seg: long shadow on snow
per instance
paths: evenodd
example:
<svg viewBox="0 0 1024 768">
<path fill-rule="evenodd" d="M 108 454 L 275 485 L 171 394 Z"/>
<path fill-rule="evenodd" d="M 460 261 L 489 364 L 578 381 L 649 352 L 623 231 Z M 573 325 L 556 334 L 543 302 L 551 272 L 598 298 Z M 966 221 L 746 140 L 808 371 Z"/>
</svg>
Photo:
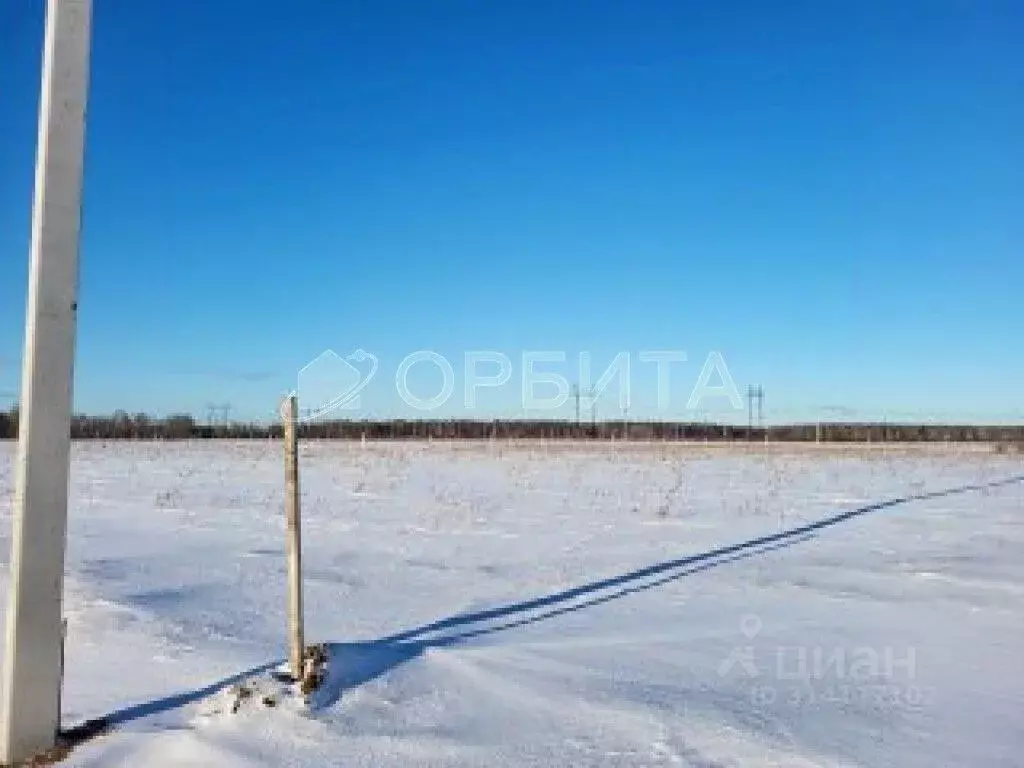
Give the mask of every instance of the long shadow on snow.
<svg viewBox="0 0 1024 768">
<path fill-rule="evenodd" d="M 339 700 L 344 691 L 376 678 L 418 656 L 428 649 L 454 646 L 474 638 L 542 621 L 657 587 L 692 574 L 809 540 L 822 530 L 863 515 L 903 504 L 1012 485 L 1024 481 L 1024 474 L 1002 480 L 898 497 L 838 513 L 811 523 L 688 556 L 663 562 L 544 596 L 485 610 L 461 613 L 373 641 L 357 643 L 335 643 L 330 645 L 332 660 L 328 676 L 310 702 L 313 710 L 331 706 Z M 175 709 L 205 698 L 245 678 L 268 671 L 282 662 L 273 661 L 195 690 L 125 708 L 72 729 L 65 734 L 71 738 L 77 732 L 90 733 Z M 494 624 L 484 623 L 502 619 L 510 620 Z"/>
<path fill-rule="evenodd" d="M 412 630 L 370 642 L 329 644 L 331 662 L 326 678 L 309 700 L 310 709 L 314 711 L 329 707 L 336 703 L 344 692 L 376 678 L 430 649 L 455 646 L 475 638 L 533 624 L 661 586 L 686 576 L 779 549 L 810 539 L 815 534 L 806 534 L 761 547 L 739 552 L 729 556 L 680 567 L 675 560 L 659 564 L 656 573 L 669 572 L 654 580 L 635 583 L 632 579 L 641 579 L 650 574 L 650 568 L 641 569 L 645 574 L 633 577 L 629 574 L 528 601 L 490 610 L 458 615 Z M 419 636 L 437 629 L 451 629 L 491 619 L 517 617 L 509 621 L 483 626 L 474 626 L 458 632 L 427 637 Z M 621 588 L 590 597 L 586 600 L 566 603 L 574 598 L 603 588 L 595 584 L 613 582 Z M 521 614 L 535 607 L 550 607 L 544 611 L 527 615 Z"/>
</svg>

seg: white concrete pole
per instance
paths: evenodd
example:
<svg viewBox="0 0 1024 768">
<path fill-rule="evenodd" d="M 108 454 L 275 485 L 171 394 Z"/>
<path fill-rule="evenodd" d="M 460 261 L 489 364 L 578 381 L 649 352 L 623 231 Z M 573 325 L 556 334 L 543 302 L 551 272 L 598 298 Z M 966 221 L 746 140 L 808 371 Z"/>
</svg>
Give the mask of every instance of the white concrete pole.
<svg viewBox="0 0 1024 768">
<path fill-rule="evenodd" d="M 55 745 L 60 723 L 60 690 L 62 674 L 62 591 L 66 532 L 72 388 L 76 323 L 80 216 L 91 16 L 91 0 L 48 0 L 44 51 L 31 242 L 29 284 L 21 392 L 21 409 L 16 474 L 13 536 L 0 721 L 0 763 L 15 764 Z"/>
<path fill-rule="evenodd" d="M 301 525 L 297 427 L 299 409 L 296 395 L 291 395 L 286 400 L 284 406 L 285 482 L 286 548 L 288 579 L 288 620 L 289 664 L 294 680 L 301 680 L 303 675 L 304 629 L 301 550 Z"/>
</svg>

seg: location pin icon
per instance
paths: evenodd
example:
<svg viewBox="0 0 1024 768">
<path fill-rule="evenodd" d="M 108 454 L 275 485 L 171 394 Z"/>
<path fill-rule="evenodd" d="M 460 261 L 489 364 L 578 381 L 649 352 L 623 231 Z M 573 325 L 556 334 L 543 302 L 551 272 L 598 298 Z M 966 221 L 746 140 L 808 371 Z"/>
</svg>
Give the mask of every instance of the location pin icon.
<svg viewBox="0 0 1024 768">
<path fill-rule="evenodd" d="M 763 623 L 760 617 L 754 614 L 747 614 L 741 617 L 740 624 L 740 632 L 748 639 L 753 639 L 762 629 Z"/>
</svg>

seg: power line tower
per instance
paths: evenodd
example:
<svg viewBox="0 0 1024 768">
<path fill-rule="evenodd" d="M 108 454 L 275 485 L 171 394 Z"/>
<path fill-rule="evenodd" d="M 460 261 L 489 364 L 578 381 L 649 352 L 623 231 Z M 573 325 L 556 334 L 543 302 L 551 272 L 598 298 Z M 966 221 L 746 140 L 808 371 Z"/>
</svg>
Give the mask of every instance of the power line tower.
<svg viewBox="0 0 1024 768">
<path fill-rule="evenodd" d="M 762 385 L 749 385 L 747 393 L 748 403 L 748 440 L 752 439 L 754 420 L 754 407 L 756 401 L 757 422 L 759 427 L 763 427 L 763 409 L 764 391 Z"/>
<path fill-rule="evenodd" d="M 763 386 L 758 385 L 756 394 L 757 400 L 757 416 L 758 424 L 761 429 L 765 429 L 765 423 L 763 410 L 764 394 Z"/>
<path fill-rule="evenodd" d="M 582 390 L 578 384 L 573 384 L 573 393 L 575 400 L 575 419 L 577 430 L 581 425 L 581 398 L 585 398 L 589 399 L 590 414 L 592 426 L 596 432 L 597 416 L 597 399 L 596 394 L 592 389 Z"/>
<path fill-rule="evenodd" d="M 207 426 L 212 427 L 219 425 L 227 426 L 229 423 L 229 418 L 232 407 L 230 403 L 217 404 L 212 402 L 206 404 L 207 420 Z"/>
</svg>

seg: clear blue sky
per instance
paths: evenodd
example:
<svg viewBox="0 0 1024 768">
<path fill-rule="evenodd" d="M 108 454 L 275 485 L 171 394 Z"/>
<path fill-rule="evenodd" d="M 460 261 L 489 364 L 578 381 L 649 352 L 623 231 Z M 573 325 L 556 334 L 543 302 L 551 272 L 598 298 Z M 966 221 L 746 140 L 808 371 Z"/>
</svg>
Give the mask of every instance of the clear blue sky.
<svg viewBox="0 0 1024 768">
<path fill-rule="evenodd" d="M 721 351 L 738 388 L 761 382 L 772 421 L 826 417 L 1024 421 L 1024 314 L 1024 6 L 989 1 L 739 2 L 700 0 L 488 2 L 96 0 L 88 125 L 75 408 L 205 412 L 207 401 L 232 402 L 235 417 L 265 416 L 305 362 L 329 347 L 344 355 L 360 346 L 380 357 L 380 375 L 364 393 L 364 411 L 376 415 L 407 413 L 392 391 L 395 366 L 410 351 L 431 348 L 459 363 L 464 350 L 500 349 L 516 363 L 512 385 L 481 398 L 477 416 L 517 414 L 521 350 L 590 351 L 598 372 L 621 350 L 633 354 L 633 414 L 654 416 L 653 366 L 635 364 L 639 350 L 685 349 L 690 361 L 673 368 L 676 406 L 665 417 L 686 418 L 683 403 L 709 351 Z M 38 0 L 0 0 L 0 393 L 16 396 L 21 353 L 44 4 Z M 461 388 L 441 413 L 460 412 Z M 550 367 L 576 379 L 572 364 Z"/>
</svg>

